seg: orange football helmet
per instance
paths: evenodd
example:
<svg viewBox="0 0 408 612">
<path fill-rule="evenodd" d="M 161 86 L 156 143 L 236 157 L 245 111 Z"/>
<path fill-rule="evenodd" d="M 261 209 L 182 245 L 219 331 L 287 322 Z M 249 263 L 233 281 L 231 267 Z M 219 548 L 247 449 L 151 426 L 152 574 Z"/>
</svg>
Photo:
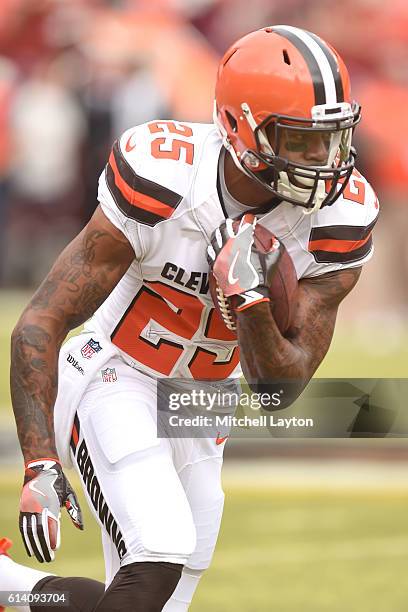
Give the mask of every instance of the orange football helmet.
<svg viewBox="0 0 408 612">
<path fill-rule="evenodd" d="M 345 188 L 354 168 L 355 152 L 351 145 L 352 133 L 361 117 L 361 108 L 351 97 L 348 71 L 342 59 L 334 49 L 316 35 L 298 28 L 283 25 L 267 27 L 249 34 L 234 43 L 225 54 L 220 63 L 216 82 L 214 120 L 222 135 L 224 144 L 231 154 L 238 168 L 257 181 L 282 200 L 305 207 L 305 212 L 310 212 L 324 206 L 333 204 Z M 308 165 L 296 163 L 281 155 L 283 137 L 304 135 L 310 131 L 324 133 L 327 158 L 323 164 Z"/>
</svg>

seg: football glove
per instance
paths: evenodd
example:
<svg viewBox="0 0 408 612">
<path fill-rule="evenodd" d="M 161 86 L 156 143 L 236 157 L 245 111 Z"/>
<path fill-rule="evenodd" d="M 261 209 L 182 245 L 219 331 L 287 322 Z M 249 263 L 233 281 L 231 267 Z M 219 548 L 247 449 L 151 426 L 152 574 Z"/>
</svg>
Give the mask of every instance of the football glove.
<svg viewBox="0 0 408 612">
<path fill-rule="evenodd" d="M 275 237 L 268 251 L 261 251 L 256 243 L 256 229 L 257 219 L 253 214 L 245 214 L 239 221 L 228 218 L 216 229 L 211 238 L 211 243 L 207 248 L 207 258 L 220 290 L 226 299 L 235 296 L 231 303 L 235 311 L 243 310 L 260 302 L 269 301 L 268 290 L 270 277 L 280 256 L 280 242 Z"/>
<path fill-rule="evenodd" d="M 20 502 L 20 508 L 19 527 L 27 553 L 30 557 L 35 556 L 40 563 L 53 561 L 54 557 L 54 552 L 60 545 L 60 508 L 65 506 L 72 521 L 77 528 L 83 530 L 83 524 L 81 510 L 75 494 L 59 463 L 53 459 L 40 459 L 35 461 L 30 461 L 26 466 L 24 482 Z"/>
</svg>

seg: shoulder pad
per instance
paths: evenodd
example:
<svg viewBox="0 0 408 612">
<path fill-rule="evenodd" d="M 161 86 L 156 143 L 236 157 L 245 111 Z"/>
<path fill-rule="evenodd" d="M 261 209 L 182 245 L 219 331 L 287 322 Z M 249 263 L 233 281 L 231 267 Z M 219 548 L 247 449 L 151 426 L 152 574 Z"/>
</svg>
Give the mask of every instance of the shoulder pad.
<svg viewBox="0 0 408 612">
<path fill-rule="evenodd" d="M 198 149 L 212 126 L 205 124 L 189 124 L 172 121 L 154 121 L 129 129 L 114 143 L 106 169 L 106 180 L 111 194 L 117 206 L 125 216 L 147 225 L 152 226 L 171 217 L 189 190 L 194 174 L 199 155 Z"/>
<path fill-rule="evenodd" d="M 308 249 L 313 255 L 316 262 L 321 263 L 330 263 L 349 264 L 365 260 L 372 250 L 372 231 L 378 218 L 379 208 L 378 198 L 368 181 L 359 173 L 355 170 L 344 192 L 334 204 L 320 210 L 313 216 L 312 227 L 309 239 Z"/>
</svg>

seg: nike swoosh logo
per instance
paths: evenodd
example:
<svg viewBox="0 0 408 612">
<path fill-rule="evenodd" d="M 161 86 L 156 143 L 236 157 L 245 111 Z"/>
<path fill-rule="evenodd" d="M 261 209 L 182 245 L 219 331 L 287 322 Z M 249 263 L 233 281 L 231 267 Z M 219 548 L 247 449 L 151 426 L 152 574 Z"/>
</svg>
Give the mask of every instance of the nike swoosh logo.
<svg viewBox="0 0 408 612">
<path fill-rule="evenodd" d="M 131 152 L 136 146 L 136 144 L 131 144 L 131 138 L 134 136 L 135 132 L 133 132 L 128 139 L 125 146 L 125 151 L 127 152 Z"/>
<path fill-rule="evenodd" d="M 223 443 L 228 437 L 228 434 L 227 436 L 221 437 L 217 436 L 216 441 L 216 445 L 219 445 Z"/>
<path fill-rule="evenodd" d="M 239 251 L 238 251 L 235 256 L 229 269 L 228 276 L 228 282 L 232 285 L 236 283 L 239 279 L 238 277 L 234 277 L 233 274 L 235 265 L 239 255 Z"/>
<path fill-rule="evenodd" d="M 30 481 L 28 485 L 29 489 L 45 497 L 46 497 L 45 493 L 44 493 L 36 488 L 35 485 L 35 483 L 38 481 L 36 480 L 32 481 Z"/>
</svg>

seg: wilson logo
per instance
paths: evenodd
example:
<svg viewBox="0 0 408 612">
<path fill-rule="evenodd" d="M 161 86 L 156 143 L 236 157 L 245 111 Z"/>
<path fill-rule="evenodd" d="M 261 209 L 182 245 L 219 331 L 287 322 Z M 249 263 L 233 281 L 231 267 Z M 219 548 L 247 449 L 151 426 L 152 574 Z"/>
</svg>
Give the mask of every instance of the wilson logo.
<svg viewBox="0 0 408 612">
<path fill-rule="evenodd" d="M 79 364 L 77 360 L 70 354 L 68 354 L 67 358 L 67 362 L 71 364 L 81 375 L 85 375 L 85 373 L 83 369 Z"/>
</svg>

